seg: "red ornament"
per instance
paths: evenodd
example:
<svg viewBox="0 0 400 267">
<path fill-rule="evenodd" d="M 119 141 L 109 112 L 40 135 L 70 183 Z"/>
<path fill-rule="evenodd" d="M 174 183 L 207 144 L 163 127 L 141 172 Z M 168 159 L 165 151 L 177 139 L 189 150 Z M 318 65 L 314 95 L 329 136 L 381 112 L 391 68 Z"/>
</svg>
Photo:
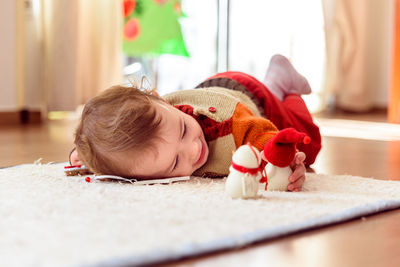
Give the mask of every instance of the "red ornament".
<svg viewBox="0 0 400 267">
<path fill-rule="evenodd" d="M 90 183 L 91 182 L 91 178 L 90 177 L 86 177 L 85 180 L 86 182 Z"/>
<path fill-rule="evenodd" d="M 169 1 L 167 0 L 154 0 L 155 3 L 159 5 L 163 5 L 167 3 Z"/>
<path fill-rule="evenodd" d="M 173 8 L 174 6 L 174 10 L 177 14 L 181 14 L 182 13 L 182 9 L 181 4 L 180 2 L 175 2 Z"/>
<path fill-rule="evenodd" d="M 141 30 L 140 23 L 138 19 L 137 18 L 133 18 L 126 22 L 126 23 L 123 30 L 124 36 L 125 39 L 129 41 L 133 41 L 137 39 L 139 37 Z"/>
<path fill-rule="evenodd" d="M 137 3 L 136 0 L 124 0 L 123 5 L 124 17 L 126 18 L 130 16 L 134 11 L 136 7 Z"/>
</svg>

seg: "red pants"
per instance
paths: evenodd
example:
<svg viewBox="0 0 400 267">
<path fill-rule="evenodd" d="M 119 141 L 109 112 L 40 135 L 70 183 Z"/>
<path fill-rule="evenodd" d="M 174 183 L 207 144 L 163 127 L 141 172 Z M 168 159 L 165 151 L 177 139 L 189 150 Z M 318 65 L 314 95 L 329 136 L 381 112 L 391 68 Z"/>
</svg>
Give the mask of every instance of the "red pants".
<svg viewBox="0 0 400 267">
<path fill-rule="evenodd" d="M 287 95 L 283 101 L 281 101 L 272 94 L 265 85 L 255 78 L 247 74 L 240 72 L 223 72 L 215 75 L 209 78 L 229 78 L 239 83 L 252 93 L 260 102 L 264 109 L 266 118 L 273 122 L 278 129 L 282 129 L 292 127 L 301 132 L 308 134 L 311 138 L 311 143 L 307 145 L 302 144 L 298 144 L 297 148 L 306 154 L 305 164 L 310 165 L 314 163 L 315 159 L 321 148 L 321 137 L 319 129 L 313 122 L 313 120 L 301 96 L 293 94 Z"/>
</svg>

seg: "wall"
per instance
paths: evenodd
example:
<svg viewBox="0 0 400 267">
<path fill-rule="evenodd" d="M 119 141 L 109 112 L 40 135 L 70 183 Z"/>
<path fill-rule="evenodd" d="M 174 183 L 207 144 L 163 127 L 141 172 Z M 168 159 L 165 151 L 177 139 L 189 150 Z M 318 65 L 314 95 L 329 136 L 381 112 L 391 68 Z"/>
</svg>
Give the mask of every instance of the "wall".
<svg viewBox="0 0 400 267">
<path fill-rule="evenodd" d="M 17 22 L 17 5 L 15 0 L 0 0 L 0 34 L 1 38 L 0 47 L 0 111 L 14 111 L 18 108 L 17 99 L 17 55 L 16 51 L 17 47 Z"/>
<path fill-rule="evenodd" d="M 0 112 L 13 112 L 25 109 L 36 111 L 41 109 L 42 105 L 43 93 L 41 82 L 42 82 L 42 60 L 43 54 L 41 48 L 39 20 L 34 17 L 39 15 L 39 0 L 32 0 L 28 1 L 20 0 L 0 0 L 0 36 L 1 36 L 0 49 Z"/>
<path fill-rule="evenodd" d="M 389 83 L 392 51 L 391 47 L 392 43 L 393 21 L 393 1 L 383 1 L 369 0 L 370 4 L 368 11 L 369 11 L 369 22 L 368 24 L 369 32 L 368 40 L 370 40 L 367 45 L 368 54 L 366 71 L 367 85 L 368 86 L 367 90 L 371 95 L 373 100 L 373 105 L 376 107 L 387 107 L 388 101 Z"/>
<path fill-rule="evenodd" d="M 23 14 L 24 24 L 24 47 L 22 48 L 24 51 L 24 92 L 25 90 L 23 104 L 26 109 L 31 110 L 40 110 L 43 106 L 44 97 L 43 80 L 43 48 L 42 35 L 40 21 L 41 12 L 40 11 L 40 0 L 25 0 L 25 6 Z"/>
<path fill-rule="evenodd" d="M 321 1 L 276 0 L 231 0 L 230 4 L 229 69 L 249 73 L 262 81 L 265 76 L 270 58 L 275 54 L 281 54 L 289 58 L 297 70 L 308 79 L 314 94 L 303 97 L 311 112 L 316 112 L 324 107 L 319 94 L 323 89 L 323 85 L 325 58 L 324 22 Z"/>
</svg>

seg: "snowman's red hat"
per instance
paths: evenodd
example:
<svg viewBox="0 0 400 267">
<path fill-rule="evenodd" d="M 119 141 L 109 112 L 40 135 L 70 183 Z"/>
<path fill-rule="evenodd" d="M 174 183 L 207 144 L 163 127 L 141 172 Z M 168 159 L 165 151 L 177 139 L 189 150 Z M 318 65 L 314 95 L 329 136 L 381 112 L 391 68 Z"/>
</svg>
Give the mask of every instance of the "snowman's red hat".
<svg viewBox="0 0 400 267">
<path fill-rule="evenodd" d="M 311 142 L 311 138 L 304 133 L 299 132 L 293 128 L 285 128 L 279 132 L 265 144 L 263 152 L 265 157 L 267 161 L 276 166 L 281 167 L 285 167 L 289 165 L 295 157 L 296 151 L 296 147 L 297 143 L 301 143 L 308 144 Z"/>
</svg>

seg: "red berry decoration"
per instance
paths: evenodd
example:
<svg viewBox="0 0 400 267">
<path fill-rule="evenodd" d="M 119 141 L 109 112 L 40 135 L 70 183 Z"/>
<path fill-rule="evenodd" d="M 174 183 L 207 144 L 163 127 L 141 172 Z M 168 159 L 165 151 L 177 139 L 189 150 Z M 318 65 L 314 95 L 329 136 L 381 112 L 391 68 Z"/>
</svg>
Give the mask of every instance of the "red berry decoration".
<svg viewBox="0 0 400 267">
<path fill-rule="evenodd" d="M 155 3 L 161 5 L 165 4 L 169 1 L 167 0 L 154 0 Z"/>
<path fill-rule="evenodd" d="M 137 3 L 136 0 L 124 0 L 123 5 L 124 17 L 126 18 L 130 16 L 134 11 L 136 7 Z"/>
<path fill-rule="evenodd" d="M 133 18 L 126 22 L 126 23 L 123 30 L 124 34 L 124 38 L 129 41 L 133 41 L 137 39 L 139 36 L 141 31 L 140 27 L 140 23 L 138 19 L 137 18 Z"/>
</svg>

